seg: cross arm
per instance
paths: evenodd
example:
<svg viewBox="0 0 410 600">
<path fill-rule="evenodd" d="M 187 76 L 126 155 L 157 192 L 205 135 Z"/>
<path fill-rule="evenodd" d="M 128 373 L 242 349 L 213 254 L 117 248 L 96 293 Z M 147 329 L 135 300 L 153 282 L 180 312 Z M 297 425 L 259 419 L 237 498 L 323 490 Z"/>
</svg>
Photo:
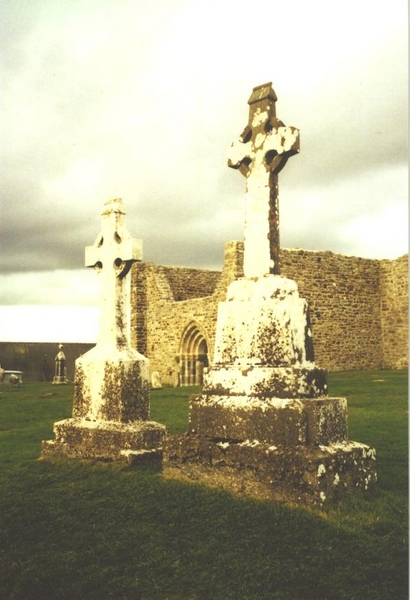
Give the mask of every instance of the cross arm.
<svg viewBox="0 0 410 600">
<path fill-rule="evenodd" d="M 267 137 L 264 143 L 264 149 L 265 153 L 273 152 L 277 154 L 284 154 L 290 156 L 299 152 L 300 148 L 300 140 L 299 131 L 297 128 L 290 126 L 280 126 L 276 129 L 273 129 Z"/>
<path fill-rule="evenodd" d="M 101 246 L 91 245 L 93 246 L 85 246 L 85 267 L 94 267 L 98 263 L 102 263 L 102 257 Z"/>
<path fill-rule="evenodd" d="M 238 140 L 232 143 L 228 155 L 228 166 L 235 169 L 239 169 L 243 175 L 247 175 L 249 171 L 249 166 L 252 160 L 251 156 L 252 148 L 251 142 L 252 132 L 251 126 L 247 125 Z"/>
<path fill-rule="evenodd" d="M 125 241 L 120 256 L 124 261 L 132 260 L 133 261 L 137 261 L 142 260 L 142 240 L 133 238 L 129 238 L 129 239 Z"/>
<path fill-rule="evenodd" d="M 85 266 L 89 267 L 93 267 L 99 263 L 103 266 L 106 261 L 113 263 L 116 259 L 125 262 L 129 261 L 134 262 L 142 259 L 142 240 L 132 238 L 129 236 L 124 238 L 123 238 L 119 244 L 109 245 L 105 242 L 103 238 L 98 237 L 94 245 L 85 247 Z"/>
</svg>

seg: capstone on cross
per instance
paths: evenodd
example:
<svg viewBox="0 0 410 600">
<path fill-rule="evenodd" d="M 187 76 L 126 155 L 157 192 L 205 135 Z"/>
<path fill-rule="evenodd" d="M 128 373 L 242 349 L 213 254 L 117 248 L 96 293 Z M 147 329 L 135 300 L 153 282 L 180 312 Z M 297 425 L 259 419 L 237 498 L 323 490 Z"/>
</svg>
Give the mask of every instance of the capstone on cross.
<svg viewBox="0 0 410 600">
<path fill-rule="evenodd" d="M 249 100 L 249 122 L 238 141 L 232 144 L 227 165 L 238 170 L 247 178 L 245 210 L 244 243 L 244 275 L 249 278 L 262 276 L 271 273 L 280 274 L 279 253 L 279 219 L 278 174 L 285 165 L 289 157 L 299 152 L 299 130 L 293 127 L 286 127 L 276 116 L 275 102 L 277 98 L 270 82 L 254 88 Z"/>
<path fill-rule="evenodd" d="M 129 232 L 123 226 L 125 212 L 121 198 L 105 202 L 102 214 L 102 228 L 93 245 L 85 248 L 85 263 L 87 267 L 92 267 L 98 271 L 101 278 L 100 317 L 97 345 L 111 345 L 121 350 L 129 345 L 129 282 L 127 276 L 133 263 L 138 260 L 142 260 L 142 241 L 132 238 Z"/>
</svg>

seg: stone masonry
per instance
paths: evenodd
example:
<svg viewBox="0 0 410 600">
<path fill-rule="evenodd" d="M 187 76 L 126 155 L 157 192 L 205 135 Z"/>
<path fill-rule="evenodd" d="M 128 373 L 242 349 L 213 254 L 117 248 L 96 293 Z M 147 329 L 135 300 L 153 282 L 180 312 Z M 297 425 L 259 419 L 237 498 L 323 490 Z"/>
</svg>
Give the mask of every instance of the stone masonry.
<svg viewBox="0 0 410 600">
<path fill-rule="evenodd" d="M 382 260 L 380 264 L 380 279 L 381 330 L 384 364 L 400 369 L 408 367 L 408 256 L 404 256 L 395 261 Z"/>
<path fill-rule="evenodd" d="M 379 260 L 345 256 L 326 251 L 292 250 L 281 248 L 281 266 L 283 275 L 296 281 L 301 295 L 308 301 L 313 336 L 315 341 L 315 359 L 327 370 L 337 371 L 346 370 L 394 369 L 408 367 L 408 255 L 403 256 L 395 260 Z M 243 275 L 243 241 L 225 243 L 224 267 L 221 271 L 165 266 L 141 262 L 134 264 L 132 271 L 133 285 L 132 340 L 135 347 L 150 359 L 152 369 L 159 372 L 164 385 L 174 385 L 178 382 L 179 360 L 184 345 L 185 333 L 190 326 L 201 332 L 207 344 L 209 364 L 213 357 L 218 302 L 225 300 L 228 284 Z"/>
</svg>

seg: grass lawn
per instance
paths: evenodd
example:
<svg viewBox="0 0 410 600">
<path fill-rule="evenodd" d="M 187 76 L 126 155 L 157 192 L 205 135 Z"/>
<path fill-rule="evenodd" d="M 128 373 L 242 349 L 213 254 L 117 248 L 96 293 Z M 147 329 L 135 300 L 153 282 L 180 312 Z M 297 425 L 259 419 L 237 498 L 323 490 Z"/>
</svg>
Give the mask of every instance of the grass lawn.
<svg viewBox="0 0 410 600">
<path fill-rule="evenodd" d="M 71 416 L 73 385 L 54 386 L 49 383 L 25 383 L 18 389 L 0 385 L 0 600 L 334 600 L 408 600 L 408 424 L 407 371 L 329 373 L 330 395 L 348 397 L 350 439 L 376 446 L 379 477 L 378 490 L 370 496 L 352 495 L 324 512 L 291 507 L 278 503 L 236 498 L 225 492 L 163 479 L 159 466 L 131 467 L 100 463 L 63 460 L 52 462 L 38 461 L 41 439 L 52 439 L 52 422 Z M 151 418 L 167 425 L 171 435 L 187 429 L 188 396 L 199 388 L 165 388 L 151 393 Z"/>
</svg>

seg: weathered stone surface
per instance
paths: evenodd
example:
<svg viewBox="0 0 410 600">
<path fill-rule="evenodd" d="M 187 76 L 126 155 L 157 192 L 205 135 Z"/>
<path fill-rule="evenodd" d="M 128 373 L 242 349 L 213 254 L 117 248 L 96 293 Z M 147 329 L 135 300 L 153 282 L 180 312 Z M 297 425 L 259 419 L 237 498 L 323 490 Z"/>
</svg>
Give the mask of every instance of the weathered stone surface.
<svg viewBox="0 0 410 600">
<path fill-rule="evenodd" d="M 299 151 L 299 131 L 293 127 L 287 127 L 277 118 L 275 105 L 277 98 L 270 82 L 256 87 L 248 100 L 249 108 L 248 124 L 237 142 L 232 143 L 228 160 L 228 166 L 238 169 L 246 178 L 245 214 L 244 235 L 245 240 L 244 273 L 246 278 L 259 277 L 269 273 L 280 273 L 279 257 L 279 223 L 278 174 L 286 164 L 288 158 Z"/>
<path fill-rule="evenodd" d="M 102 214 L 102 223 L 101 230 L 93 245 L 85 247 L 85 264 L 96 271 L 100 279 L 101 288 L 100 299 L 100 313 L 97 343 L 101 348 L 106 347 L 108 352 L 113 348 L 123 349 L 129 345 L 129 317 L 130 291 L 130 280 L 127 276 L 134 262 L 142 259 L 142 241 L 133 238 L 124 226 L 125 211 L 123 205 L 122 199 L 118 198 L 105 202 Z"/>
<path fill-rule="evenodd" d="M 328 445 L 348 440 L 347 401 L 345 398 L 320 398 L 302 399 L 306 416 L 306 443 L 309 445 Z"/>
<path fill-rule="evenodd" d="M 343 398 L 299 399 L 288 399 L 268 398 L 262 399 L 239 396 L 227 396 L 200 396 L 192 398 L 190 404 L 190 414 L 189 433 L 223 441 L 230 440 L 241 442 L 248 440 L 257 440 L 262 443 L 286 446 L 309 445 L 325 445 L 345 441 L 347 437 L 347 401 Z"/>
<path fill-rule="evenodd" d="M 297 281 L 300 296 L 308 301 L 316 364 L 328 371 L 367 370 L 385 368 L 405 368 L 408 363 L 408 256 L 384 261 L 347 256 L 334 253 L 281 248 L 281 275 Z M 163 385 L 175 385 L 182 364 L 176 360 L 180 356 L 181 338 L 189 324 L 196 325 L 205 334 L 209 363 L 213 361 L 218 303 L 226 298 L 226 289 L 232 280 L 243 275 L 243 242 L 226 242 L 224 266 L 222 272 L 164 266 L 143 262 L 134 264 L 133 271 L 132 325 L 133 345 L 150 360 L 151 369 L 159 371 Z M 207 282 L 212 276 L 212 286 Z M 3 357 L 8 348 L 3 348 Z M 197 382 L 193 378 L 189 384 Z"/>
<path fill-rule="evenodd" d="M 276 275 L 267 275 L 262 277 L 250 279 L 242 278 L 231 283 L 228 288 L 226 301 L 219 304 L 214 360 L 214 365 L 240 363 L 244 361 L 248 364 L 265 364 L 271 366 L 298 366 L 313 360 L 307 340 L 312 335 L 308 325 L 307 302 L 299 297 L 296 282 Z"/>
<path fill-rule="evenodd" d="M 228 289 L 226 301 L 219 304 L 213 368 L 204 372 L 204 394 L 242 396 L 264 398 L 288 398 L 319 397 L 327 394 L 326 373 L 313 364 L 313 349 L 306 302 L 299 297 L 296 282 L 276 275 L 266 275 L 259 278 L 248 279 L 242 278 L 231 283 Z"/>
<path fill-rule="evenodd" d="M 109 359 L 106 355 L 106 351 L 97 346 L 76 361 L 75 381 L 73 411 L 73 417 L 94 420 L 117 421 L 125 423 L 139 419 L 146 420 L 149 416 L 149 364 L 147 359 L 131 348 L 127 348 L 120 351 L 112 348 Z"/>
<path fill-rule="evenodd" d="M 214 365 L 210 371 L 204 373 L 204 381 L 203 394 L 208 395 L 223 395 L 228 389 L 230 395 L 263 398 L 313 398 L 327 395 L 328 389 L 326 371 L 313 365 L 306 365 L 302 367 L 271 367 L 266 365 L 244 364 L 242 366 L 232 365 Z"/>
<path fill-rule="evenodd" d="M 375 450 L 367 446 L 354 442 L 341 442 L 324 446 L 301 446 L 293 447 L 275 446 L 257 441 L 225 442 L 194 435 L 184 435 L 167 439 L 164 443 L 164 476 L 192 482 L 199 482 L 239 494 L 261 499 L 276 500 L 316 507 L 322 507 L 339 499 L 346 493 L 359 490 L 365 492 L 373 490 L 377 480 Z"/>
<path fill-rule="evenodd" d="M 383 359 L 385 368 L 401 369 L 408 368 L 409 361 L 408 342 L 409 338 L 408 327 L 408 311 L 409 307 L 408 296 L 409 287 L 408 282 L 409 267 L 407 254 L 394 261 L 386 260 L 380 261 L 380 284 L 381 324 L 383 348 Z"/>
<path fill-rule="evenodd" d="M 60 456 L 83 459 L 98 459 L 116 461 L 127 461 L 134 455 L 147 456 L 150 452 L 159 457 L 162 453 L 162 443 L 166 434 L 166 427 L 151 421 L 138 421 L 126 423 L 103 421 L 91 421 L 79 418 L 73 418 L 54 423 L 55 440 L 42 442 L 42 458 L 54 458 Z"/>
<path fill-rule="evenodd" d="M 189 433 L 216 439 L 243 441 L 247 439 L 256 439 L 262 442 L 275 444 L 294 445 L 306 443 L 306 416 L 303 409 L 303 404 L 298 400 L 267 399 L 263 401 L 256 398 L 238 397 L 227 396 L 198 397 L 190 403 L 190 414 Z"/>
</svg>

